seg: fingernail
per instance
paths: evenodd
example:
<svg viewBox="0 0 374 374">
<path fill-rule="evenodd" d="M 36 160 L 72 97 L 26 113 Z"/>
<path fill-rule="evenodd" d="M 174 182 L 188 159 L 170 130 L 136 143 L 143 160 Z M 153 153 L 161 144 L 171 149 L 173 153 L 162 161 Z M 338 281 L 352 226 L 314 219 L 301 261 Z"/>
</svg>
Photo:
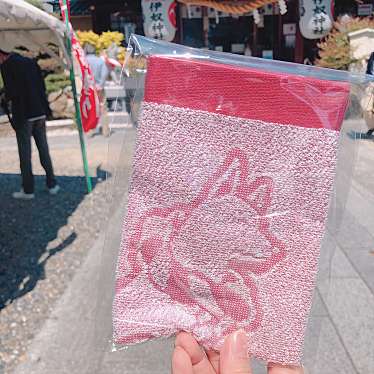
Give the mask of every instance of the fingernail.
<svg viewBox="0 0 374 374">
<path fill-rule="evenodd" d="M 229 338 L 230 340 L 230 353 L 233 358 L 240 359 L 247 359 L 248 357 L 248 339 L 247 335 L 244 330 L 241 329 L 231 334 Z"/>
</svg>

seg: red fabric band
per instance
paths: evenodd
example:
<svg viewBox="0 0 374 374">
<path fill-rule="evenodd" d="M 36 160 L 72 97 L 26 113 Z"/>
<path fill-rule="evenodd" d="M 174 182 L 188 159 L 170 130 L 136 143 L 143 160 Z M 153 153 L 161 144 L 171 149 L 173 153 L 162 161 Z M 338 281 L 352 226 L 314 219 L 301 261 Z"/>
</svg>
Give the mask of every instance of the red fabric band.
<svg viewBox="0 0 374 374">
<path fill-rule="evenodd" d="M 158 56 L 151 56 L 148 62 L 149 69 L 146 80 L 145 101 L 205 111 L 232 116 L 280 124 L 291 125 L 309 128 L 326 128 L 334 130 L 340 130 L 349 97 L 349 83 L 328 81 L 296 75 L 233 66 L 206 61 Z"/>
</svg>

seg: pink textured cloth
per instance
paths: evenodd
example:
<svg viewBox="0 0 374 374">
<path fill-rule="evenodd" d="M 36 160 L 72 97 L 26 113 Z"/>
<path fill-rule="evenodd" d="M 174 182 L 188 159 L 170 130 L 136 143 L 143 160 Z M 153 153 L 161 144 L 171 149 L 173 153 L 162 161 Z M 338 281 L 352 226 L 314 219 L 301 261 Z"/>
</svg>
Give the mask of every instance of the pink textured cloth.
<svg viewBox="0 0 374 374">
<path fill-rule="evenodd" d="M 121 345 L 133 344 L 153 338 L 168 336 L 180 330 L 191 331 L 204 347 L 219 349 L 226 335 L 238 328 L 244 328 L 250 336 L 251 354 L 268 361 L 292 364 L 300 362 L 305 330 L 313 293 L 321 240 L 323 236 L 334 176 L 339 133 L 349 95 L 349 84 L 230 66 L 209 62 L 153 56 L 149 61 L 145 92 L 129 196 L 128 213 L 125 222 L 117 272 L 116 292 L 113 309 L 114 343 Z"/>
</svg>

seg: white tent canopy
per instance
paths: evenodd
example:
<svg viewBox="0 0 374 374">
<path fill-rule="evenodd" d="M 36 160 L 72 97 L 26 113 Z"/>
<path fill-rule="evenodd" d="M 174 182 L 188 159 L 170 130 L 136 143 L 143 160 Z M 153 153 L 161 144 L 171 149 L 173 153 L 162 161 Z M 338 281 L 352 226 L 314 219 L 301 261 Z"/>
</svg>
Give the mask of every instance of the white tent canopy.
<svg viewBox="0 0 374 374">
<path fill-rule="evenodd" d="M 52 44 L 59 46 L 65 53 L 64 37 L 66 29 L 64 23 L 55 17 L 37 8 L 22 0 L 0 0 L 0 49 L 10 52 L 13 48 L 22 46 L 32 51 L 43 51 L 53 55 L 55 54 L 50 50 L 49 45 Z"/>
<path fill-rule="evenodd" d="M 76 111 L 76 119 L 78 128 L 82 154 L 83 163 L 88 192 L 92 191 L 91 180 L 88 167 L 81 114 L 78 101 L 71 54 L 71 44 L 68 37 L 68 27 L 58 19 L 22 0 L 0 0 L 0 49 L 9 52 L 18 47 L 25 47 L 31 51 L 44 51 L 55 57 L 60 58 L 49 48 L 50 44 L 57 45 L 64 53 L 66 62 L 69 66 L 72 88 Z M 64 10 L 66 19 L 69 20 L 69 16 L 66 7 Z M 65 41 L 67 41 L 68 52 L 65 47 Z"/>
</svg>

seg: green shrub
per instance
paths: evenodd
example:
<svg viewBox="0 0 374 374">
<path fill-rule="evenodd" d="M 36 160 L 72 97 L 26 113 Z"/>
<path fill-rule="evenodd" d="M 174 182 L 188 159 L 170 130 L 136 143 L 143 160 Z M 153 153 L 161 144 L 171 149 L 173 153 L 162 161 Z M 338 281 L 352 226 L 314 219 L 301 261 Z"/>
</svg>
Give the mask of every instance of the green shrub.
<svg viewBox="0 0 374 374">
<path fill-rule="evenodd" d="M 59 74 L 49 74 L 45 79 L 47 94 L 58 91 L 58 90 L 63 89 L 71 85 L 71 83 L 68 77 L 63 73 Z"/>
<path fill-rule="evenodd" d="M 322 41 L 318 43 L 319 51 L 319 57 L 316 62 L 317 66 L 341 70 L 349 70 L 350 66 L 359 62 L 357 59 L 355 59 L 352 52 L 348 35 L 351 32 L 367 28 L 374 28 L 374 22 L 370 17 L 362 18 L 350 18 L 346 19 L 341 17 L 334 23 L 334 27 L 332 30 Z"/>
<path fill-rule="evenodd" d="M 41 0 L 26 0 L 27 2 L 36 7 L 42 10 L 43 10 L 43 5 Z"/>
</svg>

